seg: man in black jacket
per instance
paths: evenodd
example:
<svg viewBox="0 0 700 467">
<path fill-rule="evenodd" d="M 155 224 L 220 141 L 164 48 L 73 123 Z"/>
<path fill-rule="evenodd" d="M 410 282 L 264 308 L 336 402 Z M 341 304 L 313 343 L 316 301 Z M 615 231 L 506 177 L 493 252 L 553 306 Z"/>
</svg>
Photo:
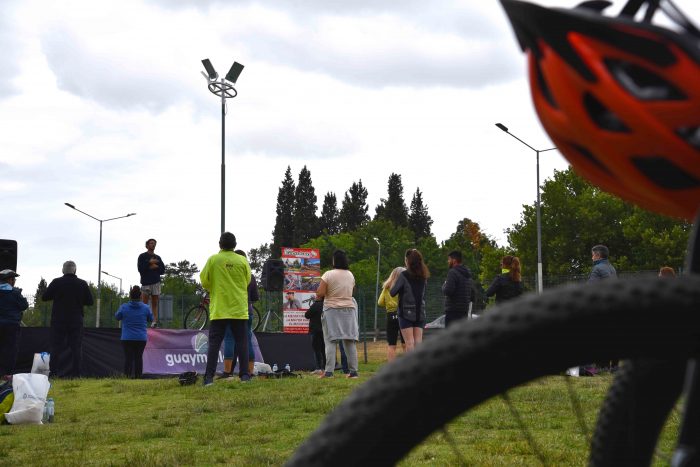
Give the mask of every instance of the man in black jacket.
<svg viewBox="0 0 700 467">
<path fill-rule="evenodd" d="M 446 281 L 441 288 L 444 296 L 445 316 L 445 327 L 447 327 L 452 323 L 467 316 L 470 302 L 472 301 L 472 275 L 468 268 L 462 264 L 462 255 L 460 251 L 454 250 L 448 254 L 448 263 L 449 269 Z"/>
<path fill-rule="evenodd" d="M 76 275 L 76 264 L 72 261 L 66 261 L 62 267 L 63 276 L 53 279 L 42 296 L 43 301 L 53 301 L 52 307 L 50 337 L 51 341 L 51 373 L 56 376 L 80 377 L 81 368 L 83 323 L 83 307 L 93 305 L 93 296 L 86 281 L 79 279 Z M 60 353 L 67 347 L 71 350 L 72 366 L 68 373 L 59 367 Z"/>
<path fill-rule="evenodd" d="M 10 269 L 0 270 L 0 384 L 10 379 L 14 371 L 19 348 L 20 326 L 23 311 L 28 308 L 28 301 L 22 296 L 21 289 L 14 287 L 15 283 L 15 278 L 19 276 L 16 272 Z"/>
</svg>

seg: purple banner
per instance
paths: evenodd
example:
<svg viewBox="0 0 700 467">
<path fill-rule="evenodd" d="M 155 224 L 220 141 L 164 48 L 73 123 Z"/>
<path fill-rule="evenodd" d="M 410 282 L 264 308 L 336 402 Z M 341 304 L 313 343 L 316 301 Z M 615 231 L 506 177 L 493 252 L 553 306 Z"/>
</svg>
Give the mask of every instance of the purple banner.
<svg viewBox="0 0 700 467">
<path fill-rule="evenodd" d="M 204 373 L 206 368 L 208 347 L 208 330 L 199 331 L 191 330 L 163 329 L 152 329 L 148 328 L 148 339 L 143 356 L 143 374 L 178 374 L 188 371 L 196 371 L 200 374 Z M 252 337 L 255 354 L 255 361 L 264 362 L 254 333 Z M 223 343 L 218 355 L 217 372 L 223 371 Z"/>
</svg>

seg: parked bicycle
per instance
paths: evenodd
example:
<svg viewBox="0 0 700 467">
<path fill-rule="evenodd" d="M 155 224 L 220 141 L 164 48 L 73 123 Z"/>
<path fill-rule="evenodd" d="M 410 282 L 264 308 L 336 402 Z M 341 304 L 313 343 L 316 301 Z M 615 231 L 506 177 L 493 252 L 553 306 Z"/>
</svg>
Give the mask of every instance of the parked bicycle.
<svg viewBox="0 0 700 467">
<path fill-rule="evenodd" d="M 201 296 L 199 304 L 193 306 L 185 313 L 183 321 L 183 328 L 185 329 L 204 330 L 209 322 L 209 308 L 210 298 L 208 292 L 204 291 Z M 258 330 L 261 322 L 261 314 L 255 303 L 253 305 L 253 321 L 251 327 L 254 332 Z"/>
<path fill-rule="evenodd" d="M 595 466 L 649 465 L 663 425 L 684 388 L 685 397 L 677 446 L 668 463 L 676 467 L 700 465 L 700 297 L 700 110 L 700 30 L 669 0 L 628 0 L 617 17 L 602 15 L 610 1 L 587 1 L 573 9 L 547 8 L 516 0 L 501 0 L 520 44 L 528 54 L 530 84 L 539 119 L 558 148 L 580 174 L 599 187 L 652 211 L 696 221 L 690 238 L 685 270 L 691 274 L 672 280 L 637 278 L 558 288 L 501 304 L 477 320 L 460 322 L 379 371 L 335 409 L 297 450 L 287 465 L 393 465 L 434 431 L 442 430 L 454 417 L 499 394 L 510 408 L 534 454 L 543 465 L 556 465 L 522 426 L 506 392 L 523 383 L 593 361 L 627 359 L 620 368 L 600 412 L 591 443 L 589 463 Z M 675 28 L 671 29 L 651 22 L 659 10 Z M 575 410 L 582 432 L 587 433 L 580 408 Z"/>
</svg>

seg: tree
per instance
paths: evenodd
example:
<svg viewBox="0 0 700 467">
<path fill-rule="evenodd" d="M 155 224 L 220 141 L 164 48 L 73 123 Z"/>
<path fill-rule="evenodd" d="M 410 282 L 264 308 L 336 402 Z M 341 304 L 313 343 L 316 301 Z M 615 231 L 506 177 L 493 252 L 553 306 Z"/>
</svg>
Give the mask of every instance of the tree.
<svg viewBox="0 0 700 467">
<path fill-rule="evenodd" d="M 276 219 L 273 234 L 273 243 L 271 249 L 273 257 L 279 257 L 281 253 L 281 247 L 286 246 L 294 246 L 294 217 L 293 217 L 295 202 L 295 185 L 291 173 L 291 168 L 288 166 L 281 186 L 278 192 L 276 211 Z"/>
<path fill-rule="evenodd" d="M 432 236 L 431 228 L 433 221 L 429 215 L 427 207 L 423 204 L 422 195 L 419 188 L 417 188 L 411 202 L 410 213 L 408 219 L 408 228 L 414 232 L 415 241 L 417 242 L 422 238 L 428 237 Z"/>
<path fill-rule="evenodd" d="M 337 200 L 335 194 L 329 191 L 325 196 L 321 214 L 319 221 L 320 225 L 319 225 L 321 233 L 324 233 L 330 235 L 334 235 L 340 231 L 339 222 L 339 213 L 337 205 Z"/>
<path fill-rule="evenodd" d="M 375 209 L 375 219 L 385 219 L 392 222 L 399 227 L 406 227 L 408 224 L 408 209 L 403 197 L 403 187 L 400 175 L 393 173 L 389 176 L 388 183 L 388 195 L 387 199 L 382 198 L 379 205 Z"/>
<path fill-rule="evenodd" d="M 37 289 L 35 293 L 35 302 L 41 300 L 42 295 L 43 295 L 46 290 L 48 285 L 46 280 L 42 277 L 41 278 L 38 284 Z"/>
<path fill-rule="evenodd" d="M 319 220 L 317 216 L 317 199 L 312 182 L 310 172 L 305 165 L 299 174 L 298 183 L 295 190 L 293 213 L 293 247 L 306 242 L 310 239 L 318 236 L 320 232 L 319 227 Z"/>
<path fill-rule="evenodd" d="M 367 223 L 370 219 L 367 213 L 369 208 L 366 202 L 368 194 L 367 190 L 363 186 L 361 180 L 355 184 L 355 181 L 345 195 L 339 217 L 339 221 L 342 232 L 350 232 L 356 230 Z"/>
<path fill-rule="evenodd" d="M 198 283 L 195 275 L 199 273 L 199 269 L 195 263 L 191 263 L 187 260 L 181 260 L 176 263 L 174 262 L 170 263 L 165 266 L 165 273 L 163 277 L 163 292 L 168 294 L 177 295 L 190 295 L 196 292 Z"/>
<path fill-rule="evenodd" d="M 590 248 L 597 244 L 604 244 L 609 247 L 612 261 L 619 271 L 657 270 L 661 265 L 682 266 L 690 225 L 686 222 L 647 212 L 593 186 L 577 175 L 570 168 L 564 171 L 555 171 L 554 176 L 543 183 L 541 200 L 542 250 L 543 276 L 585 274 L 591 269 Z M 537 255 L 536 205 L 524 205 L 520 221 L 507 231 L 509 244 L 518 254 L 523 265 L 523 270 L 536 271 Z"/>
<path fill-rule="evenodd" d="M 480 276 L 483 269 L 482 262 L 485 250 L 489 248 L 497 248 L 497 244 L 493 239 L 482 232 L 479 224 L 466 217 L 459 221 L 454 232 L 443 244 L 443 252 L 448 255 L 450 251 L 457 250 L 461 252 L 463 256 L 463 262 L 471 271 L 476 279 Z"/>
<path fill-rule="evenodd" d="M 271 252 L 270 247 L 267 243 L 261 245 L 257 248 L 253 248 L 249 250 L 248 255 L 248 259 L 252 272 L 257 279 L 260 280 L 264 264 L 271 256 Z"/>
</svg>

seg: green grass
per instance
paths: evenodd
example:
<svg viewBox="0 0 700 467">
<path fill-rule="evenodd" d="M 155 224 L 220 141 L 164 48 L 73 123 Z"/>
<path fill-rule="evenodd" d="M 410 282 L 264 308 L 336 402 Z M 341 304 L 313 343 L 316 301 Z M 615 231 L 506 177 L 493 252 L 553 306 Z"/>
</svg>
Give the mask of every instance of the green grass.
<svg viewBox="0 0 700 467">
<path fill-rule="evenodd" d="M 376 349 L 370 354 L 371 364 L 361 365 L 359 381 L 340 378 L 320 380 L 308 374 L 296 379 L 256 380 L 245 385 L 235 381 L 217 381 L 212 387 L 180 386 L 176 379 L 145 380 L 105 379 L 55 380 L 50 392 L 56 403 L 55 423 L 41 426 L 0 426 L 0 465 L 155 465 L 281 465 L 329 412 L 355 388 L 371 377 L 381 363 L 381 352 Z M 530 383 L 508 394 L 551 465 L 585 465 L 588 453 L 587 443 L 575 420 L 563 377 L 552 377 Z M 469 465 L 540 465 L 503 400 L 496 398 L 453 421 L 447 428 L 450 437 L 455 440 L 461 455 Z M 456 465 L 460 462 L 443 433 L 438 432 L 412 451 L 401 465 Z M 571 379 L 585 412 L 587 426 L 592 429 L 598 409 L 611 380 L 609 376 Z M 423 401 L 427 404 L 439 403 L 439 392 L 433 401 Z"/>
</svg>

